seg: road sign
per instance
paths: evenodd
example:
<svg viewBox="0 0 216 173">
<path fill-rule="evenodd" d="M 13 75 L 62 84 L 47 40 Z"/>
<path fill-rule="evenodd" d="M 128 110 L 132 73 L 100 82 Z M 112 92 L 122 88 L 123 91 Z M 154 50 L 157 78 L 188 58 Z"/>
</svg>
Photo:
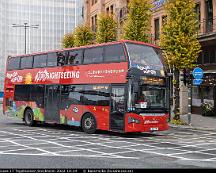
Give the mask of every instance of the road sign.
<svg viewBox="0 0 216 173">
<path fill-rule="evenodd" d="M 193 85 L 201 85 L 201 84 L 203 80 L 204 79 L 193 79 Z"/>
<path fill-rule="evenodd" d="M 204 74 L 202 69 L 198 67 L 197 67 L 193 70 L 193 74 L 192 72 L 194 78 L 197 79 L 202 79 L 203 78 L 203 74 Z"/>
</svg>

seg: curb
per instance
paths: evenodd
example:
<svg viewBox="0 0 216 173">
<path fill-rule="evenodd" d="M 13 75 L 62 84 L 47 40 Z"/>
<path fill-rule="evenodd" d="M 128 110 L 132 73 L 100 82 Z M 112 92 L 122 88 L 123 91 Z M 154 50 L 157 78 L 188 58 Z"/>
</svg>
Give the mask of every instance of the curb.
<svg viewBox="0 0 216 173">
<path fill-rule="evenodd" d="M 186 129 L 200 130 L 205 131 L 216 131 L 216 129 L 214 128 L 199 127 L 195 127 L 190 125 L 186 126 L 181 125 L 177 125 L 169 124 L 169 126 L 173 128 Z"/>
</svg>

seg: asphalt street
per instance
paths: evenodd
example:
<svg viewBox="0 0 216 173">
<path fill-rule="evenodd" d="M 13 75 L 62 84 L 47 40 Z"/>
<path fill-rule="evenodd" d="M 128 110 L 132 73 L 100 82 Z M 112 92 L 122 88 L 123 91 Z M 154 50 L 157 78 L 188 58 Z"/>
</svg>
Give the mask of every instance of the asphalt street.
<svg viewBox="0 0 216 173">
<path fill-rule="evenodd" d="M 148 133 L 122 134 L 100 131 L 92 135 L 82 132 L 78 129 L 66 126 L 46 125 L 39 125 L 35 127 L 27 127 L 21 120 L 14 118 L 4 116 L 1 110 L 0 119 L 0 168 L 72 168 L 76 169 L 81 168 L 121 168 L 141 169 L 150 168 L 216 168 L 216 131 L 205 131 L 189 129 L 170 128 L 168 131 L 149 134 Z"/>
</svg>

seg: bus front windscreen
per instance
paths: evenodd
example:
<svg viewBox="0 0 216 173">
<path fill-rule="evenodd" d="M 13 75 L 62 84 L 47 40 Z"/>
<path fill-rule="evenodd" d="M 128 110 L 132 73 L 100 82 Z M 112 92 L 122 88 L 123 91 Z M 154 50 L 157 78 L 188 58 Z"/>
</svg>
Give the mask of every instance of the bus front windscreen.
<svg viewBox="0 0 216 173">
<path fill-rule="evenodd" d="M 139 91 L 135 98 L 134 97 L 135 108 L 142 109 L 152 109 L 157 108 L 155 109 L 165 108 L 166 104 L 166 98 L 165 89 L 155 87 L 141 86 L 139 87 Z"/>
<path fill-rule="evenodd" d="M 148 46 L 139 44 L 127 43 L 126 44 L 126 45 L 128 52 L 130 60 L 130 62 L 131 66 L 136 65 L 148 66 L 152 66 L 157 67 L 157 70 L 159 70 L 163 69 L 162 58 L 162 51 L 153 47 Z"/>
<path fill-rule="evenodd" d="M 153 112 L 163 112 L 168 110 L 168 90 L 164 87 L 157 86 L 143 85 L 139 85 L 139 86 L 137 89 L 133 88 L 133 87 L 129 89 L 129 94 L 128 107 L 130 111 L 132 107 L 132 110 L 138 113 Z"/>
</svg>

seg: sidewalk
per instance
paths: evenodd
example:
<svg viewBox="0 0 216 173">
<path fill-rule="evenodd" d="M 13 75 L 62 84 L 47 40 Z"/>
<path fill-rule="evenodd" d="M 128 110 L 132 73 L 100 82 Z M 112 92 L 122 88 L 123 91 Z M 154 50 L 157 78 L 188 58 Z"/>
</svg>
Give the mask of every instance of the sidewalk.
<svg viewBox="0 0 216 173">
<path fill-rule="evenodd" d="M 191 114 L 191 125 L 176 125 L 169 123 L 170 127 L 181 128 L 188 128 L 192 129 L 203 130 L 216 131 L 216 116 L 204 116 L 196 114 Z M 181 119 L 187 123 L 188 123 L 188 116 L 187 114 L 185 115 L 181 115 Z"/>
</svg>

